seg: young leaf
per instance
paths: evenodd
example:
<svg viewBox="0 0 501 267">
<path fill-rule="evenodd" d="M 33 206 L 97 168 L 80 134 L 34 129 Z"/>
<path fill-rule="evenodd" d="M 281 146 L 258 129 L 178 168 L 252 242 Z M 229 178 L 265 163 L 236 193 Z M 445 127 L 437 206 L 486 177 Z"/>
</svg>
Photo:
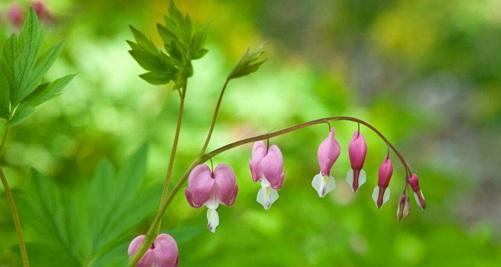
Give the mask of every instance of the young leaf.
<svg viewBox="0 0 501 267">
<path fill-rule="evenodd" d="M 174 73 L 170 73 L 152 72 L 146 72 L 148 73 L 141 74 L 140 77 L 146 81 L 154 85 L 159 85 L 166 84 L 169 82 L 174 80 Z"/>
<path fill-rule="evenodd" d="M 248 49 L 246 52 L 231 72 L 228 77 L 228 79 L 232 79 L 237 78 L 248 75 L 258 70 L 259 68 L 266 60 L 262 57 L 264 53 L 262 45 L 254 50 Z"/>
</svg>

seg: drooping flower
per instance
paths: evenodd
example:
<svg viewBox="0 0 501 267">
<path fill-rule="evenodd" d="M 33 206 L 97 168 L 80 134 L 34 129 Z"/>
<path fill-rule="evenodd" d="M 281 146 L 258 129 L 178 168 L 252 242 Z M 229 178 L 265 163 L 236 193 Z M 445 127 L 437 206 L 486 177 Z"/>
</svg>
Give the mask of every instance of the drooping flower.
<svg viewBox="0 0 501 267">
<path fill-rule="evenodd" d="M 230 206 L 234 203 L 238 190 L 233 170 L 228 165 L 222 164 L 217 165 L 213 172 L 206 164 L 199 164 L 191 172 L 188 179 L 188 186 L 185 192 L 185 196 L 192 207 L 199 208 L 205 205 L 209 209 L 207 210 L 208 230 L 214 233 L 219 223 L 219 216 L 216 209 L 222 204 Z"/>
<path fill-rule="evenodd" d="M 372 197 L 376 204 L 378 208 L 379 208 L 390 199 L 390 189 L 388 188 L 393 172 L 393 165 L 388 154 L 384 160 L 381 165 L 378 172 L 378 185 L 374 189 Z"/>
<path fill-rule="evenodd" d="M 426 204 L 424 196 L 420 188 L 419 181 L 419 179 L 417 175 L 413 173 L 413 174 L 408 177 L 407 180 L 408 183 L 412 189 L 413 190 L 415 199 L 419 206 L 423 209 L 427 208 L 426 207 Z"/>
<path fill-rule="evenodd" d="M 317 151 L 317 155 L 318 161 L 320 168 L 320 173 L 315 176 L 312 181 L 312 186 L 318 192 L 319 197 L 323 197 L 335 188 L 335 179 L 330 173 L 333 165 L 339 156 L 340 152 L 339 144 L 334 136 L 334 129 L 331 129 L 328 136 L 319 146 Z"/>
<path fill-rule="evenodd" d="M 267 211 L 271 206 L 279 197 L 277 190 L 281 188 L 284 180 L 284 171 L 282 154 L 278 146 L 274 145 L 268 148 L 264 141 L 259 141 L 254 143 L 250 162 L 249 162 L 252 178 L 256 182 L 261 182 L 261 188 L 258 193 L 257 198 L 257 202 L 261 204 Z"/>
<path fill-rule="evenodd" d="M 15 3 L 11 5 L 8 10 L 8 16 L 11 23 L 14 27 L 15 30 L 19 30 L 22 25 L 24 17 L 24 13 L 22 8 L 19 4 Z"/>
<path fill-rule="evenodd" d="M 362 169 L 363 167 L 367 151 L 367 146 L 364 139 L 363 135 L 357 130 L 353 135 L 352 139 L 349 145 L 349 155 L 351 167 L 347 174 L 346 180 L 351 189 L 355 192 L 357 191 L 359 187 L 363 185 L 366 181 L 366 172 Z"/>
<path fill-rule="evenodd" d="M 177 267 L 179 259 L 178 255 L 179 255 L 177 244 L 174 238 L 167 234 L 159 234 L 155 240 L 135 267 Z M 133 239 L 129 245 L 128 250 L 129 257 L 133 257 L 137 251 L 144 241 L 145 237 L 144 235 L 140 235 Z"/>
<path fill-rule="evenodd" d="M 404 218 L 408 216 L 410 212 L 410 199 L 406 192 L 405 192 L 400 196 L 397 211 L 397 217 L 398 221 L 400 221 Z"/>
</svg>

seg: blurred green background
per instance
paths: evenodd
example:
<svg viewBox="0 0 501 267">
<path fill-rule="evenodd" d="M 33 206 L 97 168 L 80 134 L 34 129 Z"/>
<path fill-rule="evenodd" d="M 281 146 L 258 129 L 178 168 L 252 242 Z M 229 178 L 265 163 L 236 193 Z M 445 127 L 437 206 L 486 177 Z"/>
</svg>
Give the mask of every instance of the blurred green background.
<svg viewBox="0 0 501 267">
<path fill-rule="evenodd" d="M 235 206 L 219 208 L 221 223 L 215 235 L 205 230 L 205 209 L 192 209 L 180 193 L 166 215 L 164 229 L 177 235 L 180 249 L 180 266 L 501 266 L 501 182 L 498 174 L 501 155 L 501 0 L 403 1 L 259 0 L 178 0 L 177 5 L 198 23 L 209 23 L 208 55 L 195 63 L 195 75 L 189 83 L 186 112 L 174 177 L 182 174 L 202 145 L 218 93 L 228 72 L 248 46 L 256 46 L 264 42 L 269 61 L 255 74 L 232 82 L 226 95 L 210 149 L 241 138 L 328 115 L 353 115 L 369 121 L 386 134 L 405 155 L 420 177 L 429 208 L 423 213 L 413 202 L 411 216 L 397 224 L 395 213 L 404 173 L 398 164 L 391 186 L 391 200 L 378 211 L 371 199 L 378 169 L 387 149 L 374 134 L 363 128 L 369 147 L 366 165 L 369 182 L 355 195 L 345 186 L 344 177 L 348 169 L 347 146 L 356 125 L 346 122 L 333 122 L 343 152 L 332 170 L 339 187 L 326 198 L 320 200 L 310 185 L 311 179 L 318 171 L 315 149 L 327 133 L 327 126 L 321 125 L 271 140 L 281 146 L 285 158 L 286 180 L 278 202 L 267 212 L 254 201 L 259 185 L 252 182 L 248 168 L 250 145 L 239 148 L 215 157 L 215 163 L 230 163 L 237 173 L 239 193 Z M 175 124 L 178 97 L 167 88 L 151 86 L 138 77 L 142 70 L 128 54 L 127 40 L 133 39 L 127 25 L 133 25 L 159 41 L 155 26 L 167 12 L 168 0 L 45 0 L 56 20 L 46 26 L 49 40 L 66 40 L 63 55 L 50 72 L 50 79 L 70 73 L 80 73 L 60 97 L 40 107 L 38 112 L 21 125 L 13 128 L 8 139 L 3 163 L 16 196 L 32 193 L 27 189 L 31 166 L 51 178 L 63 190 L 78 190 L 93 174 L 99 162 L 107 157 L 117 168 L 143 143 L 149 143 L 146 177 L 150 183 L 160 186 L 166 167 Z M 0 190 L 0 266 L 19 266 L 16 238 L 4 197 Z M 17 2 L 27 9 L 30 1 L 2 1 L 0 5 L 0 28 L 8 32 L 12 30 L 5 16 L 10 5 Z M 149 217 L 123 237 L 128 240 L 148 229 Z M 122 262 L 127 258 L 125 242 L 117 254 Z"/>
</svg>

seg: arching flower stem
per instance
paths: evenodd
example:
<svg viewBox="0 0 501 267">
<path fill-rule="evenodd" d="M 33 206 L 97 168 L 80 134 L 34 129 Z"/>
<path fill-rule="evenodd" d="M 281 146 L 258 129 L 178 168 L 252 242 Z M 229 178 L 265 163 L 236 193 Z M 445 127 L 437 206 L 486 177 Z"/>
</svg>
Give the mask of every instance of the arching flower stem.
<svg viewBox="0 0 501 267">
<path fill-rule="evenodd" d="M 358 118 L 347 116 L 335 116 L 331 117 L 326 117 L 298 124 L 279 130 L 239 140 L 223 146 L 209 152 L 199 155 L 186 170 L 174 187 L 163 200 L 150 226 L 143 244 L 131 261 L 129 266 L 133 267 L 141 258 L 153 241 L 158 231 L 159 225 L 167 209 L 174 198 L 184 185 L 185 184 L 192 169 L 199 164 L 211 159 L 217 155 L 229 150 L 246 144 L 269 139 L 290 133 L 301 129 L 320 124 L 333 122 L 336 121 L 351 121 L 365 126 L 378 135 L 397 156 L 404 167 L 406 175 L 410 175 L 411 171 L 410 165 L 407 162 L 403 156 L 389 140 L 375 127 L 369 123 Z M 404 186 L 404 190 L 406 190 L 407 184 L 407 179 Z M 213 123 L 215 123 L 215 118 L 218 116 L 214 116 Z"/>
</svg>

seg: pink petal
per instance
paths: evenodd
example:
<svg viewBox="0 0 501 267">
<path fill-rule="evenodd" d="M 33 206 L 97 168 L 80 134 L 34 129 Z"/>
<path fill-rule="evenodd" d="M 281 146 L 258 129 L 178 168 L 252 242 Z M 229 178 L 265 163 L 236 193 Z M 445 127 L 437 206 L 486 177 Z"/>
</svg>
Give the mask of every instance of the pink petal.
<svg viewBox="0 0 501 267">
<path fill-rule="evenodd" d="M 357 131 L 356 131 L 353 136 L 351 141 L 349 145 L 349 155 L 351 166 L 353 170 L 359 170 L 363 168 L 367 150 L 367 146 L 364 139 L 363 135 Z"/>
<path fill-rule="evenodd" d="M 326 176 L 330 175 L 331 168 L 337 159 L 340 153 L 339 145 L 337 141 L 334 136 L 334 128 L 329 132 L 329 136 L 319 145 L 317 152 L 317 156 L 321 172 L 322 175 Z"/>
<path fill-rule="evenodd" d="M 191 172 L 188 179 L 188 186 L 185 192 L 186 197 L 188 201 L 192 207 L 198 208 L 204 205 L 212 196 L 215 186 L 215 181 L 212 176 L 211 170 L 208 166 L 204 164 L 200 164 L 195 167 Z"/>
<path fill-rule="evenodd" d="M 178 257 L 178 253 L 179 253 L 176 241 L 170 235 L 166 234 L 161 234 L 157 236 L 157 237 L 154 243 L 155 246 L 154 251 L 154 258 L 155 266 L 164 267 L 177 267 L 179 258 Z"/>
<path fill-rule="evenodd" d="M 237 186 L 234 172 L 231 167 L 225 164 L 220 164 L 215 168 L 214 174 L 216 185 L 216 190 L 217 198 L 224 204 L 229 206 L 233 204 L 235 200 L 238 190 Z"/>
<path fill-rule="evenodd" d="M 268 151 L 267 155 L 261 160 L 261 168 L 263 175 L 270 184 L 273 189 L 279 189 L 282 185 L 284 178 L 283 159 L 282 154 L 280 150 L 277 145 L 272 145 Z"/>
<path fill-rule="evenodd" d="M 153 251 L 150 247 L 146 252 L 136 266 L 139 267 L 149 267 L 153 265 L 154 261 L 154 256 Z M 140 235 L 133 239 L 128 248 L 128 251 L 129 257 L 133 257 L 136 253 L 136 252 L 142 244 L 145 238 L 145 236 L 144 235 Z"/>
<path fill-rule="evenodd" d="M 250 162 L 249 162 L 252 178 L 255 182 L 259 180 L 260 179 L 262 175 L 260 165 L 260 163 L 263 158 L 266 154 L 267 152 L 267 148 L 265 142 L 261 141 L 257 141 L 259 142 L 255 142 L 252 149 L 252 153 Z"/>
</svg>

